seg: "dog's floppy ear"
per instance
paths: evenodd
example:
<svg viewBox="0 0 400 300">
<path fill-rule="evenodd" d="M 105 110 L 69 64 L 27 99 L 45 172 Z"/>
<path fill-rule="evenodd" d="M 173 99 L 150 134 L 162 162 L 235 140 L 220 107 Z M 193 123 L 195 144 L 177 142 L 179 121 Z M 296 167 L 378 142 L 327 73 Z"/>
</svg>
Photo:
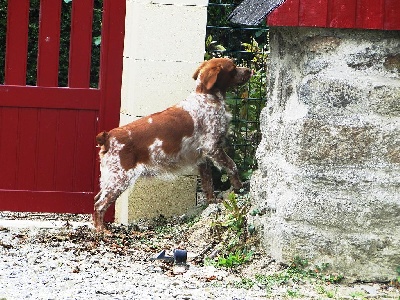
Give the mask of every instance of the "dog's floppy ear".
<svg viewBox="0 0 400 300">
<path fill-rule="evenodd" d="M 206 65 L 207 61 L 204 61 L 197 69 L 193 75 L 192 78 L 195 80 L 197 80 L 199 74 L 203 67 Z"/>
<path fill-rule="evenodd" d="M 217 79 L 218 75 L 222 68 L 221 64 L 216 66 L 212 66 L 211 68 L 207 68 L 199 75 L 201 76 L 200 78 L 201 82 L 205 85 L 207 90 L 210 90 L 214 85 Z"/>
<path fill-rule="evenodd" d="M 193 76 L 194 79 L 197 79 L 199 75 L 200 76 L 200 80 L 207 90 L 210 90 L 214 85 L 217 79 L 218 75 L 222 68 L 221 64 L 212 64 L 205 62 L 203 62 L 201 66 L 197 69 Z"/>
</svg>

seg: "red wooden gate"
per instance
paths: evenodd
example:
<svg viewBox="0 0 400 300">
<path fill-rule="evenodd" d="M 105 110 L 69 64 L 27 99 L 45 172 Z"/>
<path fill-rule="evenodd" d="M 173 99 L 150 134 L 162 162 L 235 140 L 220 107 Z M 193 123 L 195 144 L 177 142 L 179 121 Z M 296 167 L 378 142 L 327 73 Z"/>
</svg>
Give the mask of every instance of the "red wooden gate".
<svg viewBox="0 0 400 300">
<path fill-rule="evenodd" d="M 58 87 L 61 0 L 41 0 L 37 64 L 37 86 L 26 86 L 27 53 L 28 45 L 29 0 L 8 0 L 5 84 L 0 86 L 0 210 L 75 213 L 91 213 L 93 209 L 93 198 L 98 188 L 99 171 L 94 137 L 100 131 L 118 126 L 119 116 L 125 12 L 125 0 L 103 0 L 99 89 L 89 88 L 90 74 L 92 35 L 93 0 L 73 0 L 72 4 L 68 87 Z"/>
</svg>

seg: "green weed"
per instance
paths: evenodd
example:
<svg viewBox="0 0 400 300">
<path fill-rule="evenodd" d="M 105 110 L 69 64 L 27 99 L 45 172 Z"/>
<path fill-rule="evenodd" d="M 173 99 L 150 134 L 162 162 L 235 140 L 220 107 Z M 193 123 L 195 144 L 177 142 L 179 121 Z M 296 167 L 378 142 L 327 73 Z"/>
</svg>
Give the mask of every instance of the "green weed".
<svg viewBox="0 0 400 300">
<path fill-rule="evenodd" d="M 330 274 L 326 273 L 329 265 L 324 263 L 324 271 L 322 274 L 321 267 L 310 268 L 307 260 L 302 258 L 296 257 L 287 268 L 279 272 L 269 275 L 256 275 L 255 278 L 256 282 L 263 286 L 265 286 L 268 291 L 274 286 L 284 285 L 290 282 L 295 283 L 299 283 L 307 281 L 312 281 L 322 283 L 336 283 L 340 282 L 343 278 L 343 276 L 334 274 Z M 323 291 L 329 298 L 334 297 L 334 293 L 326 291 L 327 292 Z M 321 288 L 320 290 L 321 294 L 322 292 Z"/>
<path fill-rule="evenodd" d="M 364 292 L 359 291 L 355 291 L 355 292 L 350 293 L 350 297 L 352 297 L 354 299 L 362 299 L 362 300 L 366 299 L 366 296 Z"/>
<path fill-rule="evenodd" d="M 216 228 L 218 230 L 224 228 L 231 231 L 236 234 L 239 239 L 241 235 L 247 230 L 247 215 L 249 208 L 247 204 L 239 205 L 237 196 L 234 192 L 228 193 L 228 198 L 223 201 L 223 204 L 227 212 L 226 216 L 223 220 L 219 220 L 212 222 L 211 226 Z M 244 240 L 247 238 L 244 236 Z"/>
<path fill-rule="evenodd" d="M 251 289 L 256 283 L 255 281 L 249 278 L 242 278 L 241 281 L 237 282 L 236 282 L 232 285 L 236 288 Z"/>
<path fill-rule="evenodd" d="M 300 295 L 298 291 L 294 290 L 287 290 L 287 295 L 290 297 L 299 297 Z"/>
<path fill-rule="evenodd" d="M 217 266 L 221 267 L 230 268 L 234 268 L 243 264 L 247 262 L 252 258 L 253 252 L 251 251 L 242 250 L 238 250 L 234 252 L 224 256 L 220 256 L 218 257 Z"/>
<path fill-rule="evenodd" d="M 320 285 L 316 287 L 316 290 L 318 294 L 324 295 L 329 298 L 334 298 L 336 295 L 337 291 L 333 290 L 328 290 L 323 286 Z"/>
<path fill-rule="evenodd" d="M 228 195 L 228 199 L 226 199 L 223 203 L 224 206 L 229 213 L 228 215 L 228 219 L 226 220 L 225 225 L 232 228 L 233 229 L 238 232 L 243 230 L 246 222 L 246 216 L 249 210 L 248 206 L 247 205 L 239 206 L 238 203 L 237 195 L 233 192 L 232 192 Z"/>
<path fill-rule="evenodd" d="M 398 288 L 399 290 L 400 288 L 400 266 L 397 266 L 396 270 L 397 274 L 396 278 L 395 278 L 390 282 L 391 284 L 392 285 Z M 399 299 L 400 300 L 400 296 Z"/>
<path fill-rule="evenodd" d="M 225 214 L 221 217 L 211 223 L 211 226 L 217 234 L 220 241 L 218 249 L 219 248 L 220 255 L 214 260 L 209 261 L 206 263 L 213 263 L 216 267 L 234 268 L 243 264 L 251 260 L 254 251 L 249 251 L 249 247 L 247 243 L 248 228 L 247 223 L 247 214 L 249 211 L 249 204 L 241 198 L 239 202 L 238 195 L 231 191 L 223 202 L 225 209 Z"/>
</svg>

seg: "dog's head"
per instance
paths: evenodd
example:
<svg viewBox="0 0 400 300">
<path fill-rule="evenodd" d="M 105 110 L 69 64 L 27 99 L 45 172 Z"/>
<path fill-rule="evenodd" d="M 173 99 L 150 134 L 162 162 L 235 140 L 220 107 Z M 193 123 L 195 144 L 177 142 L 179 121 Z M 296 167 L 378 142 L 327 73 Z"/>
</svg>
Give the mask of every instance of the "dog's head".
<svg viewBox="0 0 400 300">
<path fill-rule="evenodd" d="M 230 87 L 241 85 L 245 83 L 249 80 L 253 73 L 251 69 L 246 68 L 242 67 L 237 67 L 231 59 L 227 58 L 215 58 L 203 62 L 194 73 L 193 78 L 199 81 L 196 91 L 203 93 L 212 93 L 216 91 L 220 91 L 221 93 L 225 94 L 227 89 Z"/>
</svg>

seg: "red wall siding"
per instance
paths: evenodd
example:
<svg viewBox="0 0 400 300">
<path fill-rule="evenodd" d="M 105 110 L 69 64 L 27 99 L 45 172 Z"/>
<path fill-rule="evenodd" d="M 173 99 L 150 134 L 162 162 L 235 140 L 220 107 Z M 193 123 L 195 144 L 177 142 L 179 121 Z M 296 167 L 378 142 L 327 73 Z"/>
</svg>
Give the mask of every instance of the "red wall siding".
<svg viewBox="0 0 400 300">
<path fill-rule="evenodd" d="M 328 4 L 328 0 L 301 0 L 300 2 L 299 17 L 300 15 L 299 22 L 299 26 L 303 26 L 308 27 L 312 26 L 323 27 L 326 25 L 327 20 Z"/>
<path fill-rule="evenodd" d="M 270 15 L 268 18 L 268 24 L 274 26 L 274 25 L 279 26 L 278 24 L 286 24 L 281 26 L 298 26 L 299 24 L 299 6 L 300 0 L 286 0 L 286 2 L 272 13 Z"/>
<path fill-rule="evenodd" d="M 379 29 L 384 30 L 400 30 L 400 0 L 287 0 L 282 6 L 276 9 L 267 19 L 268 26 L 293 26 L 316 27 L 345 28 Z"/>
<path fill-rule="evenodd" d="M 330 8 L 328 12 L 328 27 L 339 28 L 354 28 L 356 23 L 355 20 L 357 4 L 356 1 L 340 0 L 330 0 Z"/>
</svg>

